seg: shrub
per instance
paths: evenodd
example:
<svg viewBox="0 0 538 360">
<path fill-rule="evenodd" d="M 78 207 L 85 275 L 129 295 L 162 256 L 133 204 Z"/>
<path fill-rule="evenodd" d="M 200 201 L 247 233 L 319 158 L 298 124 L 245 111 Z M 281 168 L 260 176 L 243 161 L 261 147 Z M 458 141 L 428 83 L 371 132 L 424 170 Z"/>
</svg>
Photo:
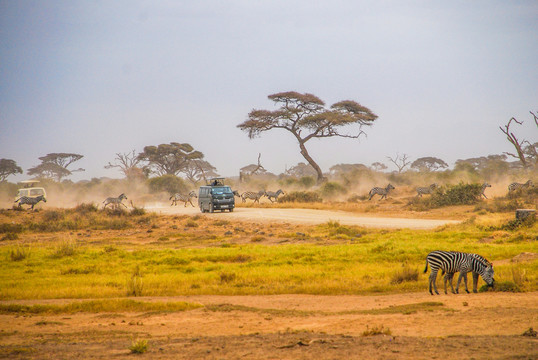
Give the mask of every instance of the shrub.
<svg viewBox="0 0 538 360">
<path fill-rule="evenodd" d="M 148 348 L 148 344 L 147 340 L 136 340 L 135 342 L 134 340 L 129 348 L 130 352 L 136 354 L 141 354 L 147 352 Z"/>
<path fill-rule="evenodd" d="M 234 273 L 223 272 L 219 274 L 220 278 L 220 282 L 223 283 L 228 283 L 234 281 L 236 278 L 236 274 Z"/>
<path fill-rule="evenodd" d="M 363 337 L 369 336 L 382 335 L 391 335 L 391 330 L 388 328 L 384 328 L 384 326 L 382 325 L 378 327 L 378 326 L 372 327 L 374 328 L 369 328 L 367 324 L 367 327 L 365 331 L 362 334 Z"/>
<path fill-rule="evenodd" d="M 315 185 L 316 181 L 317 180 L 313 177 L 309 176 L 305 176 L 303 177 L 302 177 L 296 182 L 300 185 L 305 188 L 309 188 Z"/>
<path fill-rule="evenodd" d="M 279 202 L 300 202 L 307 203 L 322 202 L 322 198 L 316 193 L 314 192 L 300 191 L 298 192 L 291 192 L 284 195 L 279 198 Z"/>
<path fill-rule="evenodd" d="M 148 180 L 148 184 L 150 191 L 154 193 L 161 192 L 166 192 L 170 194 L 180 193 L 184 193 L 188 192 L 188 188 L 185 184 L 183 180 L 174 175 L 168 174 L 158 177 L 152 178 Z"/>
<path fill-rule="evenodd" d="M 8 253 L 11 260 L 14 261 L 21 261 L 25 259 L 29 256 L 30 252 L 30 248 L 18 245 L 17 246 L 11 249 L 10 249 Z"/>
<path fill-rule="evenodd" d="M 447 185 L 436 189 L 430 197 L 421 197 L 423 198 L 413 197 L 407 204 L 412 210 L 420 211 L 447 206 L 460 205 L 471 205 L 480 201 L 481 191 L 481 184 L 465 184 L 461 183 L 457 185 Z"/>
<path fill-rule="evenodd" d="M 0 223 L 0 233 L 21 233 L 24 229 L 22 224 Z"/>
<path fill-rule="evenodd" d="M 77 246 L 75 242 L 70 240 L 66 240 L 68 241 L 62 241 L 55 249 L 51 256 L 54 258 L 61 258 L 69 256 L 73 256 L 76 252 L 76 248 Z"/>
<path fill-rule="evenodd" d="M 127 281 L 127 296 L 142 296 L 143 290 L 143 284 L 141 271 L 139 266 L 137 265 L 134 270 L 130 277 Z"/>
<path fill-rule="evenodd" d="M 333 197 L 338 195 L 342 195 L 346 193 L 347 193 L 347 189 L 343 186 L 340 184 L 336 182 L 327 182 L 322 185 L 322 186 L 320 190 L 321 194 L 325 197 Z"/>
<path fill-rule="evenodd" d="M 392 284 L 399 284 L 404 282 L 413 281 L 418 281 L 419 271 L 408 266 L 409 265 L 404 265 L 402 269 L 393 274 L 391 281 Z"/>
<path fill-rule="evenodd" d="M 86 215 L 89 213 L 94 213 L 98 211 L 98 207 L 94 204 L 93 203 L 85 204 L 87 203 L 83 203 L 78 205 L 74 208 L 74 210 L 75 212 L 80 214 L 82 215 Z"/>
<path fill-rule="evenodd" d="M 2 241 L 7 240 L 15 240 L 19 239 L 18 235 L 15 233 L 6 233 L 1 239 Z"/>
<path fill-rule="evenodd" d="M 500 282 L 495 282 L 493 287 L 491 287 L 486 284 L 481 287 L 480 286 L 479 292 L 489 292 L 487 291 L 496 292 L 521 292 L 521 290 L 519 286 L 515 283 L 511 281 L 498 281 Z"/>
</svg>

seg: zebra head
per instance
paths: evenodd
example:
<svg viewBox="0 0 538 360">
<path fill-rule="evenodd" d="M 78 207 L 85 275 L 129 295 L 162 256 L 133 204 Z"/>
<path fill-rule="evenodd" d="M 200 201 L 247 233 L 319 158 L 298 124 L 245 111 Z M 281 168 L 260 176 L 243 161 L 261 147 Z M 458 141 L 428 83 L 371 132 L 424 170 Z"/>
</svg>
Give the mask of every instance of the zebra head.
<svg viewBox="0 0 538 360">
<path fill-rule="evenodd" d="M 277 196 L 281 194 L 284 194 L 284 191 L 281 189 L 279 189 L 276 193 Z"/>
<path fill-rule="evenodd" d="M 238 192 L 240 191 L 234 190 L 233 191 L 234 196 L 239 197 L 241 197 L 240 193 Z"/>
<path fill-rule="evenodd" d="M 533 180 L 528 180 L 526 183 L 526 185 L 530 187 L 534 187 L 534 185 L 532 181 Z"/>
<path fill-rule="evenodd" d="M 494 282 L 494 273 L 493 266 L 494 265 L 490 264 L 482 271 L 481 275 L 483 279 L 487 284 L 489 286 L 493 286 Z"/>
<path fill-rule="evenodd" d="M 45 199 L 44 195 L 40 195 L 38 198 L 44 202 L 47 202 L 46 197 Z"/>
<path fill-rule="evenodd" d="M 189 194 L 189 198 L 193 197 L 196 198 L 197 198 L 197 195 L 195 191 L 191 191 Z"/>
<path fill-rule="evenodd" d="M 117 198 L 121 201 L 123 199 L 127 199 L 127 196 L 123 193 Z"/>
<path fill-rule="evenodd" d="M 389 183 L 386 188 L 387 191 L 392 190 L 390 189 L 395 189 L 395 187 Z"/>
<path fill-rule="evenodd" d="M 485 188 L 488 187 L 492 187 L 490 186 L 492 185 L 486 182 L 483 184 L 484 189 Z"/>
<path fill-rule="evenodd" d="M 429 188 L 433 190 L 438 187 L 438 184 L 436 183 L 434 183 L 430 185 Z"/>
</svg>

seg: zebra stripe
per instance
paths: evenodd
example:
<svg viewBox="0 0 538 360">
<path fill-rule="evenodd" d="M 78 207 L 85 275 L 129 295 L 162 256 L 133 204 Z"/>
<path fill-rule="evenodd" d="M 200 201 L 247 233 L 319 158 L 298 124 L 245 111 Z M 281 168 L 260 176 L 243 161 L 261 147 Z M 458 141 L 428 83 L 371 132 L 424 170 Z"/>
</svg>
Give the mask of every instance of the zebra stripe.
<svg viewBox="0 0 538 360">
<path fill-rule="evenodd" d="M 435 182 L 427 187 L 418 187 L 416 188 L 417 194 L 418 197 L 422 197 L 422 195 L 429 194 L 431 194 L 435 188 L 439 187 L 438 186 Z"/>
<path fill-rule="evenodd" d="M 494 273 L 492 264 L 479 255 L 450 251 L 433 251 L 428 254 L 426 258 L 426 266 L 424 271 L 426 274 L 429 265 L 431 269 L 429 280 L 429 291 L 433 296 L 432 285 L 436 294 L 439 294 L 436 285 L 437 270 L 442 269 L 442 274 L 447 273 L 445 277 L 445 293 L 447 293 L 446 283 L 449 279 L 452 287 L 452 278 L 454 273 L 460 272 L 455 292 L 458 293 L 460 281 L 464 278 L 465 285 L 465 289 L 468 293 L 467 280 L 467 272 L 473 272 L 473 281 L 475 278 L 474 272 L 477 280 L 479 274 L 489 286 L 493 285 L 494 279 L 493 280 Z M 476 283 L 473 290 L 476 292 Z"/>
<path fill-rule="evenodd" d="M 381 197 L 380 199 L 386 198 L 390 190 L 395 189 L 390 183 L 385 188 L 375 187 L 370 190 L 369 195 L 369 199 L 367 200 L 371 200 L 373 196 L 377 194 L 382 196 Z"/>
<path fill-rule="evenodd" d="M 508 191 L 511 192 L 525 188 L 534 187 L 532 180 L 528 180 L 527 182 L 522 184 L 520 183 L 515 182 L 509 185 L 508 187 Z"/>
<path fill-rule="evenodd" d="M 276 201 L 278 200 L 278 196 L 285 193 L 280 189 L 275 192 L 273 192 L 269 191 L 265 192 L 265 196 L 272 202 L 274 201 L 270 198 L 272 198 Z"/>
<path fill-rule="evenodd" d="M 446 286 L 447 280 L 450 284 L 452 293 L 458 293 L 460 278 L 458 281 L 457 288 L 455 292 L 452 281 L 453 279 L 454 273 L 446 273 L 444 280 L 445 294 L 447 293 Z M 480 255 L 472 253 L 468 253 L 467 255 L 473 257 L 477 261 L 481 262 L 486 268 L 493 265 L 486 259 Z M 473 281 L 473 292 L 476 293 L 477 289 L 478 278 L 480 274 L 478 272 L 472 271 Z M 466 274 L 463 276 L 466 284 L 466 279 L 467 275 Z"/>
<path fill-rule="evenodd" d="M 46 202 L 47 202 L 44 196 L 45 195 L 40 195 L 36 197 L 31 197 L 23 196 L 16 200 L 15 201 L 16 204 L 18 201 L 18 207 L 20 207 L 24 204 L 29 205 L 31 205 L 31 210 L 34 210 L 34 206 L 41 201 Z"/>
<path fill-rule="evenodd" d="M 258 192 L 254 192 L 248 191 L 241 194 L 242 202 L 245 203 L 247 199 L 255 200 L 253 201 L 259 203 L 260 198 L 265 195 L 265 191 L 262 190 Z"/>
<path fill-rule="evenodd" d="M 126 195 L 122 193 L 117 198 L 113 197 L 109 197 L 103 201 L 104 205 L 103 209 L 104 207 L 105 209 L 107 205 L 112 204 L 113 204 L 114 207 L 119 207 L 120 204 L 126 207 L 127 209 L 127 206 L 122 203 L 123 198 L 124 199 L 127 199 Z"/>
<path fill-rule="evenodd" d="M 191 204 L 194 208 L 195 205 L 192 203 L 191 198 L 197 198 L 196 192 L 192 191 L 187 195 L 185 195 L 178 193 L 177 193 L 170 197 L 169 200 L 172 200 L 171 206 L 176 205 L 177 207 L 177 202 L 180 201 L 184 202 L 184 207 L 188 206 L 187 205 L 187 202 Z"/>
</svg>

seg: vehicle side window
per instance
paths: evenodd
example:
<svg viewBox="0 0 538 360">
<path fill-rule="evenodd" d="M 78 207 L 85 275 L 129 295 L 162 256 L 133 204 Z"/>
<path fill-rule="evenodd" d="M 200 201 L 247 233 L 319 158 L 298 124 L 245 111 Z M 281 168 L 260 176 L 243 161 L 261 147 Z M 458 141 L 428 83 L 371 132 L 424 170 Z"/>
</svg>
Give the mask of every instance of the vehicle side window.
<svg viewBox="0 0 538 360">
<path fill-rule="evenodd" d="M 43 191 L 40 189 L 30 189 L 30 196 L 36 196 L 43 195 Z"/>
</svg>

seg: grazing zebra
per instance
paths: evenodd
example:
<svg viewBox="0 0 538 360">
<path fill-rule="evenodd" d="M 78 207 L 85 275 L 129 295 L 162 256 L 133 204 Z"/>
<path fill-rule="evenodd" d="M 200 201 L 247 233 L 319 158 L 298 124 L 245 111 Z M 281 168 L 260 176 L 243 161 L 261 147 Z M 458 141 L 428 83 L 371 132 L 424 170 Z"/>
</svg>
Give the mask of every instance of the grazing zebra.
<svg viewBox="0 0 538 360">
<path fill-rule="evenodd" d="M 18 205 L 19 209 L 23 204 L 31 205 L 31 210 L 34 210 L 34 206 L 41 201 L 46 202 L 47 202 L 44 196 L 45 195 L 40 195 L 36 197 L 31 197 L 23 196 L 16 200 L 15 203 L 19 202 Z"/>
<path fill-rule="evenodd" d="M 452 293 L 458 293 L 459 287 L 459 282 L 457 285 L 457 290 L 455 291 L 452 283 L 453 279 L 454 273 L 446 273 L 445 278 L 444 276 L 444 281 L 445 295 L 447 292 L 447 288 L 446 286 L 447 280 L 450 284 Z M 484 264 L 486 266 L 490 265 L 489 261 L 480 255 L 472 253 L 468 253 L 467 255 L 473 257 Z M 473 281 L 473 292 L 476 293 L 477 291 L 477 285 L 478 281 L 479 273 L 472 271 Z M 466 283 L 467 274 L 463 274 L 465 282 Z M 442 275 L 444 272 L 443 270 Z"/>
<path fill-rule="evenodd" d="M 435 188 L 439 187 L 438 186 L 435 182 L 427 187 L 418 187 L 416 188 L 417 194 L 418 197 L 422 197 L 422 195 L 427 194 L 431 194 Z"/>
<path fill-rule="evenodd" d="M 467 273 L 473 271 L 473 280 L 480 275 L 489 286 L 492 286 L 494 281 L 493 277 L 494 273 L 492 264 L 482 257 L 478 255 L 451 251 L 433 251 L 428 254 L 426 260 L 425 274 L 428 269 L 428 264 L 430 265 L 431 271 L 429 278 L 429 291 L 433 296 L 432 287 L 437 295 L 438 293 L 436 283 L 437 272 L 440 268 L 443 273 L 448 273 L 445 277 L 445 292 L 447 294 L 446 283 L 449 279 L 452 288 L 452 277 L 455 272 L 460 272 L 455 293 L 458 293 L 460 281 L 463 277 L 465 284 L 465 290 L 469 293 L 467 285 Z M 475 282 L 473 291 L 476 291 L 476 284 Z"/>
<path fill-rule="evenodd" d="M 534 185 L 532 181 L 533 180 L 528 180 L 527 182 L 523 184 L 515 182 L 509 185 L 508 187 L 508 191 L 511 192 L 525 188 L 533 187 Z"/>
<path fill-rule="evenodd" d="M 265 192 L 265 196 L 272 202 L 274 201 L 270 198 L 274 198 L 276 202 L 277 201 L 280 194 L 284 194 L 284 193 L 280 188 L 279 190 L 275 192 L 270 192 L 272 191 Z"/>
<path fill-rule="evenodd" d="M 487 187 L 491 187 L 491 185 L 486 182 L 482 185 L 481 190 L 481 196 L 484 196 L 484 198 L 488 199 L 484 192 Z"/>
<path fill-rule="evenodd" d="M 376 194 L 381 195 L 381 197 L 380 199 L 386 198 L 390 190 L 395 189 L 390 183 L 386 186 L 388 187 L 383 188 L 375 187 L 370 190 L 369 195 L 369 200 Z"/>
<path fill-rule="evenodd" d="M 191 191 L 188 195 L 182 195 L 184 194 L 177 193 L 169 198 L 169 200 L 172 200 L 171 206 L 176 205 L 177 207 L 177 201 L 181 201 L 184 202 L 184 207 L 186 207 L 188 201 L 193 207 L 196 206 L 192 203 L 191 198 L 197 198 L 197 193 L 196 195 L 195 191 Z"/>
<path fill-rule="evenodd" d="M 260 198 L 265 195 L 265 191 L 262 190 L 258 192 L 254 192 L 248 191 L 241 194 L 242 202 L 245 203 L 246 201 L 246 199 L 251 199 L 255 201 L 253 202 L 257 202 L 259 203 Z"/>
<path fill-rule="evenodd" d="M 116 198 L 112 197 L 108 197 L 105 201 L 102 202 L 106 205 L 104 205 L 103 209 L 106 208 L 107 205 L 112 204 L 114 205 L 112 206 L 119 208 L 119 206 L 120 204 L 126 207 L 127 209 L 127 206 L 122 203 L 123 198 L 124 199 L 127 199 L 126 195 L 122 193 Z"/>
<path fill-rule="evenodd" d="M 239 197 L 240 198 L 241 196 L 239 192 L 240 191 L 234 190 L 231 192 L 233 193 L 235 197 Z"/>
</svg>

